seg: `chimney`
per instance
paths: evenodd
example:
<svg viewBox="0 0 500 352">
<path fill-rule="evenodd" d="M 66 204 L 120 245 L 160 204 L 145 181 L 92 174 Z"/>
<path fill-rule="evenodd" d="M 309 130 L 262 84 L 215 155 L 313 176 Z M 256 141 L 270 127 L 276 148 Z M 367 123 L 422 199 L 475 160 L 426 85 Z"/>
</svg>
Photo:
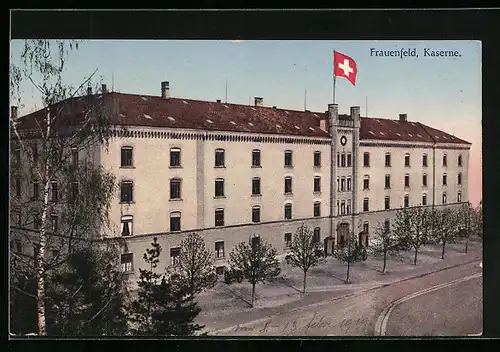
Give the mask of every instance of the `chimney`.
<svg viewBox="0 0 500 352">
<path fill-rule="evenodd" d="M 350 114 L 351 118 L 355 121 L 360 119 L 360 107 L 358 106 L 354 106 L 350 108 Z"/>
<path fill-rule="evenodd" d="M 106 93 L 107 93 L 107 88 L 106 84 L 102 84 L 101 89 L 103 94 Z"/>
<path fill-rule="evenodd" d="M 90 87 L 87 87 L 87 95 L 90 95 L 88 96 L 92 95 L 92 87 L 88 86 Z"/>
<path fill-rule="evenodd" d="M 221 103 L 221 100 L 219 99 L 216 100 L 217 103 Z"/>
<path fill-rule="evenodd" d="M 263 98 L 261 97 L 255 97 L 254 100 L 256 108 L 258 106 L 263 106 Z"/>
<path fill-rule="evenodd" d="M 273 109 L 277 109 L 277 106 L 273 106 Z"/>
<path fill-rule="evenodd" d="M 399 114 L 399 121 L 407 121 L 407 114 Z"/>
<path fill-rule="evenodd" d="M 169 98 L 169 83 L 168 81 L 165 81 L 161 82 L 161 94 L 162 98 L 167 99 Z"/>
<path fill-rule="evenodd" d="M 11 106 L 11 117 L 12 119 L 16 119 L 18 114 L 18 107 L 16 106 Z"/>
</svg>

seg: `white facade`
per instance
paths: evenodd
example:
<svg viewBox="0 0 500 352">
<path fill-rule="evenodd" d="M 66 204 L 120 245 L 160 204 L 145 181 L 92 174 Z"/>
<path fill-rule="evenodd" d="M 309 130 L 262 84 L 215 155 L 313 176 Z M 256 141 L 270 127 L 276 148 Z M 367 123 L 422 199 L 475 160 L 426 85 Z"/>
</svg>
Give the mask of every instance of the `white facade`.
<svg viewBox="0 0 500 352">
<path fill-rule="evenodd" d="M 166 267 L 171 261 L 170 250 L 176 248 L 189 233 L 196 232 L 204 237 L 207 247 L 213 251 L 217 266 L 226 263 L 230 252 L 236 244 L 258 234 L 277 248 L 279 253 L 286 252 L 285 233 L 294 233 L 302 222 L 319 232 L 321 241 L 332 235 L 332 241 L 338 241 L 339 225 L 345 223 L 356 233 L 365 230 L 371 233 L 377 223 L 393 217 L 396 210 L 404 206 L 404 198 L 408 196 L 408 206 L 422 205 L 422 195 L 426 193 L 426 206 L 442 205 L 444 192 L 447 204 L 468 202 L 469 144 L 453 144 L 360 139 L 361 120 L 358 107 L 352 107 L 349 119 L 339 117 L 337 105 L 329 104 L 329 119 L 318 121 L 324 131 L 328 130 L 332 138 L 279 135 L 127 126 L 125 133 L 118 126 L 106 149 L 102 147 L 91 154 L 95 162 L 116 175 L 119 187 L 111 204 L 111 220 L 114 226 L 103 236 L 127 239 L 124 251 L 132 262 L 127 267 L 132 279 L 144 264 L 141 256 L 156 236 L 162 247 L 161 261 Z M 132 201 L 121 202 L 121 182 L 131 182 Z M 180 154 L 179 165 L 171 165 L 172 152 Z M 223 193 L 216 196 L 216 181 L 223 181 Z M 285 193 L 285 178 L 291 178 L 291 192 Z M 253 154 L 256 150 L 260 152 L 260 164 L 254 165 Z M 128 150 L 126 156 L 132 160 L 122 165 L 122 149 Z M 291 219 L 285 219 L 285 207 L 291 204 Z M 216 152 L 223 153 L 223 162 L 216 166 Z M 172 180 L 181 186 L 177 193 L 170 188 Z M 253 223 L 253 209 L 259 209 L 259 220 Z M 253 179 L 260 180 L 260 192 L 255 192 Z M 291 152 L 291 166 L 285 164 L 285 154 Z M 219 250 L 216 254 L 216 242 L 223 242 L 224 251 Z M 320 155 L 320 165 L 315 167 L 315 153 Z M 364 165 L 365 153 L 369 153 L 369 165 Z M 390 175 L 390 187 L 386 187 L 386 175 Z M 171 218 L 180 219 L 180 228 L 170 228 L 179 224 Z M 122 237 L 126 222 L 129 234 Z M 386 156 L 390 153 L 390 166 L 386 166 Z M 423 166 L 423 155 L 427 155 L 427 166 Z M 423 185 L 423 174 L 427 174 L 427 185 Z M 319 213 L 315 213 L 315 203 L 320 205 Z M 443 176 L 446 172 L 447 185 L 443 185 Z M 216 211 L 221 222 L 216 225 Z M 442 165 L 445 153 L 447 165 Z M 409 166 L 404 164 L 409 154 Z M 457 182 L 461 173 L 461 185 Z M 386 209 L 386 197 L 390 198 Z M 405 187 L 405 176 L 409 182 Z M 365 190 L 365 179 L 369 180 Z M 366 210 L 365 198 L 369 202 Z"/>
</svg>

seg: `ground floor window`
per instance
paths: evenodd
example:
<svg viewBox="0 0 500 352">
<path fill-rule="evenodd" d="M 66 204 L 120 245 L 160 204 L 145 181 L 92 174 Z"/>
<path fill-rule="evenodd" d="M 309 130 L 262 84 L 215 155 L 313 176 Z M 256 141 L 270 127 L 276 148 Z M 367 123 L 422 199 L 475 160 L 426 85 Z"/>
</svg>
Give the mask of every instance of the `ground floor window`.
<svg viewBox="0 0 500 352">
<path fill-rule="evenodd" d="M 133 270 L 133 253 L 125 253 L 121 255 L 121 259 L 122 271 L 125 272 L 132 272 Z"/>
<path fill-rule="evenodd" d="M 170 264 L 173 265 L 177 265 L 179 262 L 181 249 L 177 247 L 178 248 L 171 248 L 170 251 Z"/>
</svg>

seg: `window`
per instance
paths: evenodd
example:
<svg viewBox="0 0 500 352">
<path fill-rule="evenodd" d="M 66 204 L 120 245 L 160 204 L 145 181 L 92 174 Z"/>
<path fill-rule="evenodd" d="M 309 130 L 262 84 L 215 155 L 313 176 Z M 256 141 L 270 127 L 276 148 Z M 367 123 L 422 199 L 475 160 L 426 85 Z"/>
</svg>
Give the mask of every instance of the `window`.
<svg viewBox="0 0 500 352">
<path fill-rule="evenodd" d="M 14 211 L 13 214 L 13 221 L 14 221 L 16 225 L 14 226 L 21 227 L 22 225 L 22 221 L 21 212 L 19 211 Z"/>
<path fill-rule="evenodd" d="M 315 176 L 314 179 L 314 192 L 316 193 L 320 193 L 321 191 L 321 178 L 319 176 Z"/>
<path fill-rule="evenodd" d="M 337 167 L 340 167 L 340 153 L 337 153 Z"/>
<path fill-rule="evenodd" d="M 77 200 L 79 192 L 79 183 L 77 182 L 71 182 L 70 195 L 70 201 L 71 203 L 75 203 Z"/>
<path fill-rule="evenodd" d="M 219 275 L 223 275 L 225 271 L 226 267 L 225 269 L 225 266 L 219 266 L 217 267 L 216 268 L 216 274 Z"/>
<path fill-rule="evenodd" d="M 170 167 L 181 167 L 181 150 L 178 148 L 171 148 L 170 151 Z"/>
<path fill-rule="evenodd" d="M 404 198 L 404 206 L 405 208 L 409 207 L 409 195 L 405 195 Z"/>
<path fill-rule="evenodd" d="M 133 234 L 133 217 L 129 215 L 126 215 L 121 217 L 121 236 L 129 236 Z"/>
<path fill-rule="evenodd" d="M 368 198 L 364 198 L 363 203 L 363 211 L 365 211 L 365 212 L 369 211 L 369 200 Z"/>
<path fill-rule="evenodd" d="M 351 213 L 351 201 L 350 199 L 346 201 L 346 205 L 347 209 L 346 208 L 346 213 L 349 214 Z"/>
<path fill-rule="evenodd" d="M 314 167 L 321 167 L 321 152 L 319 151 L 315 151 L 314 154 Z"/>
<path fill-rule="evenodd" d="M 443 185 L 447 185 L 447 177 L 446 173 L 444 173 L 442 179 L 442 181 Z"/>
<path fill-rule="evenodd" d="M 57 202 L 59 197 L 58 196 L 58 186 L 57 182 L 52 182 L 51 184 L 52 196 L 52 198 L 51 196 L 53 202 Z"/>
<path fill-rule="evenodd" d="M 423 174 L 422 177 L 422 185 L 425 187 L 427 187 L 427 174 Z"/>
<path fill-rule="evenodd" d="M 287 150 L 284 155 L 285 159 L 284 164 L 285 167 L 291 167 L 293 166 L 292 161 L 292 151 Z"/>
<path fill-rule="evenodd" d="M 177 247 L 178 248 L 170 248 L 170 265 L 176 265 L 178 264 L 180 259 L 181 249 Z"/>
<path fill-rule="evenodd" d="M 292 244 L 292 233 L 285 233 L 284 236 L 285 248 L 291 248 Z"/>
<path fill-rule="evenodd" d="M 347 177 L 347 191 L 350 191 L 351 189 L 351 177 Z"/>
<path fill-rule="evenodd" d="M 385 189 L 389 189 L 391 188 L 390 183 L 390 179 L 391 181 L 390 175 L 386 174 L 388 175 L 385 175 Z"/>
<path fill-rule="evenodd" d="M 180 231 L 181 229 L 181 213 L 179 212 L 172 212 L 170 215 L 170 230 L 171 232 Z"/>
<path fill-rule="evenodd" d="M 422 165 L 423 167 L 427 167 L 428 165 L 428 158 L 427 154 L 423 154 Z"/>
<path fill-rule="evenodd" d="M 410 154 L 406 153 L 405 156 L 405 160 L 404 164 L 405 162 L 405 167 L 410 167 Z"/>
<path fill-rule="evenodd" d="M 342 177 L 341 180 L 341 189 L 340 189 L 341 191 L 345 191 L 346 181 L 345 177 Z"/>
<path fill-rule="evenodd" d="M 220 178 L 215 180 L 215 197 L 224 197 L 224 179 L 223 179 Z"/>
<path fill-rule="evenodd" d="M 422 197 L 422 205 L 425 206 L 427 205 L 427 194 L 423 194 Z"/>
<path fill-rule="evenodd" d="M 215 242 L 215 257 L 218 258 L 222 258 L 225 256 L 224 249 L 224 241 L 219 241 Z"/>
<path fill-rule="evenodd" d="M 461 192 L 458 192 L 457 197 L 457 202 L 460 202 L 458 203 L 462 202 L 461 196 Z"/>
<path fill-rule="evenodd" d="M 364 222 L 363 225 L 363 233 L 368 234 L 369 232 L 369 224 L 368 222 Z"/>
<path fill-rule="evenodd" d="M 19 148 L 17 148 L 14 150 L 14 154 L 15 166 L 18 167 L 21 165 L 21 153 Z"/>
<path fill-rule="evenodd" d="M 255 250 L 258 245 L 259 247 L 260 243 L 260 235 L 253 235 L 251 238 L 252 251 L 253 250 Z"/>
<path fill-rule="evenodd" d="M 341 167 L 345 167 L 346 165 L 346 155 L 347 154 L 343 153 L 341 155 Z"/>
<path fill-rule="evenodd" d="M 132 162 L 133 148 L 131 147 L 122 147 L 121 150 L 121 167 L 131 167 L 133 166 Z"/>
<path fill-rule="evenodd" d="M 39 185 L 38 181 L 34 181 L 33 184 L 33 190 L 32 199 L 38 199 L 39 197 Z"/>
<path fill-rule="evenodd" d="M 179 179 L 171 179 L 170 182 L 170 200 L 174 200 L 181 199 L 181 180 Z"/>
<path fill-rule="evenodd" d="M 442 203 L 445 204 L 447 203 L 447 198 L 446 193 L 443 193 L 442 198 Z"/>
<path fill-rule="evenodd" d="M 443 167 L 447 167 L 447 154 L 444 154 L 443 157 Z"/>
<path fill-rule="evenodd" d="M 261 167 L 261 154 L 260 150 L 253 150 L 252 153 L 252 167 Z"/>
<path fill-rule="evenodd" d="M 72 152 L 72 166 L 77 169 L 79 161 L 79 157 L 78 150 L 76 146 L 74 146 L 71 148 Z"/>
<path fill-rule="evenodd" d="M 51 222 L 51 229 L 53 233 L 57 233 L 58 231 L 58 216 L 55 214 L 51 214 L 51 218 L 50 216 Z"/>
<path fill-rule="evenodd" d="M 461 185 L 462 183 L 462 173 L 458 173 L 457 177 L 457 181 L 458 185 Z"/>
<path fill-rule="evenodd" d="M 287 194 L 291 194 L 292 192 L 292 178 L 290 176 L 286 176 L 288 177 L 285 177 L 284 188 L 284 193 Z"/>
<path fill-rule="evenodd" d="M 340 179 L 341 178 L 337 177 L 337 191 L 341 192 L 339 191 L 341 190 L 340 187 Z"/>
<path fill-rule="evenodd" d="M 346 206 L 344 205 L 346 205 L 344 200 L 342 200 L 341 203 L 340 210 L 340 214 L 343 215 L 344 215 L 346 211 Z"/>
<path fill-rule="evenodd" d="M 389 233 L 390 231 L 390 221 L 389 219 L 385 219 L 384 224 L 384 231 L 385 233 Z"/>
<path fill-rule="evenodd" d="M 410 187 L 410 178 L 409 174 L 406 174 L 404 178 L 404 187 L 406 187 L 406 188 Z"/>
<path fill-rule="evenodd" d="M 385 210 L 389 210 L 390 208 L 390 197 L 385 197 Z"/>
<path fill-rule="evenodd" d="M 15 240 L 15 250 L 17 253 L 21 253 L 23 252 L 23 248 L 22 244 L 20 240 Z"/>
<path fill-rule="evenodd" d="M 337 202 L 337 215 L 340 215 L 340 203 L 338 199 Z"/>
<path fill-rule="evenodd" d="M 386 153 L 385 156 L 385 165 L 386 167 L 390 167 L 391 165 L 391 155 L 390 153 Z"/>
<path fill-rule="evenodd" d="M 363 155 L 363 166 L 365 167 L 369 167 L 370 165 L 370 154 L 367 152 L 366 151 Z"/>
<path fill-rule="evenodd" d="M 365 175 L 363 181 L 363 188 L 364 190 L 368 190 L 369 188 L 369 175 Z"/>
<path fill-rule="evenodd" d="M 260 178 L 256 177 L 252 179 L 252 195 L 261 195 L 260 184 Z"/>
<path fill-rule="evenodd" d="M 224 226 L 224 209 L 216 209 L 215 212 L 215 225 L 216 227 L 220 226 Z"/>
<path fill-rule="evenodd" d="M 353 154 L 349 153 L 347 155 L 347 167 L 351 167 L 352 165 L 352 155 Z"/>
<path fill-rule="evenodd" d="M 286 220 L 292 219 L 292 204 L 288 203 L 284 205 L 284 216 Z"/>
<path fill-rule="evenodd" d="M 121 199 L 120 199 L 122 203 L 129 203 L 133 202 L 133 182 L 131 181 L 122 181 L 121 184 Z"/>
<path fill-rule="evenodd" d="M 314 205 L 314 209 L 313 214 L 314 212 L 314 217 L 319 217 L 321 213 L 321 203 L 319 202 L 315 202 Z"/>
<path fill-rule="evenodd" d="M 462 155 L 458 155 L 458 167 L 462 167 Z"/>
<path fill-rule="evenodd" d="M 313 231 L 313 243 L 320 243 L 320 238 L 321 228 L 319 227 L 315 227 Z"/>
<path fill-rule="evenodd" d="M 224 149 L 216 149 L 215 152 L 215 167 L 224 167 L 225 165 L 225 153 Z"/>
<path fill-rule="evenodd" d="M 255 223 L 261 222 L 260 221 L 260 206 L 253 206 L 252 209 L 252 222 Z"/>
<path fill-rule="evenodd" d="M 38 157 L 38 149 L 36 144 L 35 143 L 32 147 L 32 152 L 33 162 L 36 163 L 37 163 L 39 158 Z"/>
<path fill-rule="evenodd" d="M 21 182 L 20 177 L 16 177 L 15 180 L 15 189 L 16 197 L 21 197 Z"/>
</svg>

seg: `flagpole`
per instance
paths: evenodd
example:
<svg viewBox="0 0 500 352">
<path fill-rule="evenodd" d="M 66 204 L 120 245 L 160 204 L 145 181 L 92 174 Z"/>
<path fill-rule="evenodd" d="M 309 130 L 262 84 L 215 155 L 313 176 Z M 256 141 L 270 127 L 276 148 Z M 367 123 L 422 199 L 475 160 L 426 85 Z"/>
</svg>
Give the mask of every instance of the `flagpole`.
<svg viewBox="0 0 500 352">
<path fill-rule="evenodd" d="M 336 76 L 334 71 L 333 76 L 333 103 L 334 105 L 336 101 L 335 99 L 336 97 L 335 93 L 336 95 Z"/>
</svg>

